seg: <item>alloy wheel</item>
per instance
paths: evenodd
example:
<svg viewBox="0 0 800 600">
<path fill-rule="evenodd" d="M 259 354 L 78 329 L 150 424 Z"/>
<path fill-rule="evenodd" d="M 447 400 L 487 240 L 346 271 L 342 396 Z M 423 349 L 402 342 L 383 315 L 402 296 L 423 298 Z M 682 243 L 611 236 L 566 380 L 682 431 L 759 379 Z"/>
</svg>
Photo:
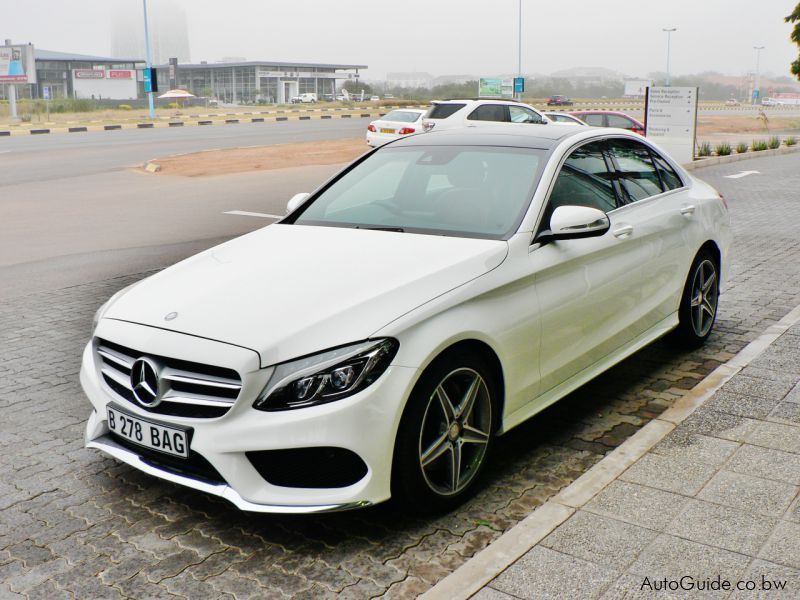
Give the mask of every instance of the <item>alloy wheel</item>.
<svg viewBox="0 0 800 600">
<path fill-rule="evenodd" d="M 430 397 L 423 417 L 419 440 L 419 462 L 425 482 L 436 493 L 443 496 L 451 496 L 465 489 L 477 474 L 484 459 L 491 435 L 492 419 L 492 405 L 489 389 L 484 379 L 477 371 L 467 368 L 459 368 L 446 375 L 436 387 Z"/>
<path fill-rule="evenodd" d="M 709 332 L 714 322 L 718 301 L 718 281 L 715 264 L 707 259 L 700 262 L 695 271 L 691 291 L 690 311 L 693 330 L 698 337 L 705 337 Z"/>
</svg>

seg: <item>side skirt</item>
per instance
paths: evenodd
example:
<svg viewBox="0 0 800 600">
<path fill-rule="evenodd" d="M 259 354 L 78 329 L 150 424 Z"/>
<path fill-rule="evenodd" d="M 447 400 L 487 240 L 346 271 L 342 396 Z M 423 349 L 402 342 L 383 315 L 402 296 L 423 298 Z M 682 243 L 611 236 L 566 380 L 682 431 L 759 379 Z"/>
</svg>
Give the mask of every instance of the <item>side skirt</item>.
<svg viewBox="0 0 800 600">
<path fill-rule="evenodd" d="M 561 384 L 540 395 L 510 415 L 505 416 L 503 425 L 498 434 L 503 434 L 530 418 L 623 360 L 654 341 L 668 333 L 678 325 L 678 312 L 676 311 L 630 342 L 588 367 L 579 372 Z"/>
</svg>

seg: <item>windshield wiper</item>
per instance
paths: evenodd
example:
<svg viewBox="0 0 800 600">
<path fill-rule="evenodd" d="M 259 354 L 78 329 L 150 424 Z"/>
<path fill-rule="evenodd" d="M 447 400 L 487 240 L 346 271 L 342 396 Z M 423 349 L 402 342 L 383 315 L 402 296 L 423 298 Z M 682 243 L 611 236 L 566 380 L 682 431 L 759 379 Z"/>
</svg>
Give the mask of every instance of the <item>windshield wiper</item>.
<svg viewBox="0 0 800 600">
<path fill-rule="evenodd" d="M 374 230 L 382 231 L 401 232 L 405 232 L 404 228 L 398 227 L 382 227 L 378 226 L 370 227 L 355 226 L 355 229 Z"/>
</svg>

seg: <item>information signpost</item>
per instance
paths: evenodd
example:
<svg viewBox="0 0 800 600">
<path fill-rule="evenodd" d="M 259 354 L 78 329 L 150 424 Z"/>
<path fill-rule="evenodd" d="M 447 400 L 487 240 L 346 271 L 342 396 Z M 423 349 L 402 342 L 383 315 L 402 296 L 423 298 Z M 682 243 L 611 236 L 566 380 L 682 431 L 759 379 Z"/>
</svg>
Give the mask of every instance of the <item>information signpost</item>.
<svg viewBox="0 0 800 600">
<path fill-rule="evenodd" d="M 513 79 L 487 78 L 479 78 L 479 85 L 478 96 L 483 98 L 496 97 L 513 97 L 515 84 Z"/>
<path fill-rule="evenodd" d="M 645 99 L 645 136 L 664 148 L 679 164 L 687 164 L 694 160 L 695 147 L 697 112 L 699 88 L 695 87 L 647 87 Z"/>
</svg>

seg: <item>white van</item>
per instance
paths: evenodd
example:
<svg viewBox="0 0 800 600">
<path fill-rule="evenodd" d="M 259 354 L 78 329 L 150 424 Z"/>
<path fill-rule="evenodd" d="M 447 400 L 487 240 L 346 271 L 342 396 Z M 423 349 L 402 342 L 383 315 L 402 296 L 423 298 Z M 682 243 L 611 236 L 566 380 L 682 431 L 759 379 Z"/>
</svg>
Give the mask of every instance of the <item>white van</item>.
<svg viewBox="0 0 800 600">
<path fill-rule="evenodd" d="M 316 93 L 304 93 L 297 96 L 292 97 L 291 102 L 294 103 L 315 103 L 318 101 Z"/>
</svg>

